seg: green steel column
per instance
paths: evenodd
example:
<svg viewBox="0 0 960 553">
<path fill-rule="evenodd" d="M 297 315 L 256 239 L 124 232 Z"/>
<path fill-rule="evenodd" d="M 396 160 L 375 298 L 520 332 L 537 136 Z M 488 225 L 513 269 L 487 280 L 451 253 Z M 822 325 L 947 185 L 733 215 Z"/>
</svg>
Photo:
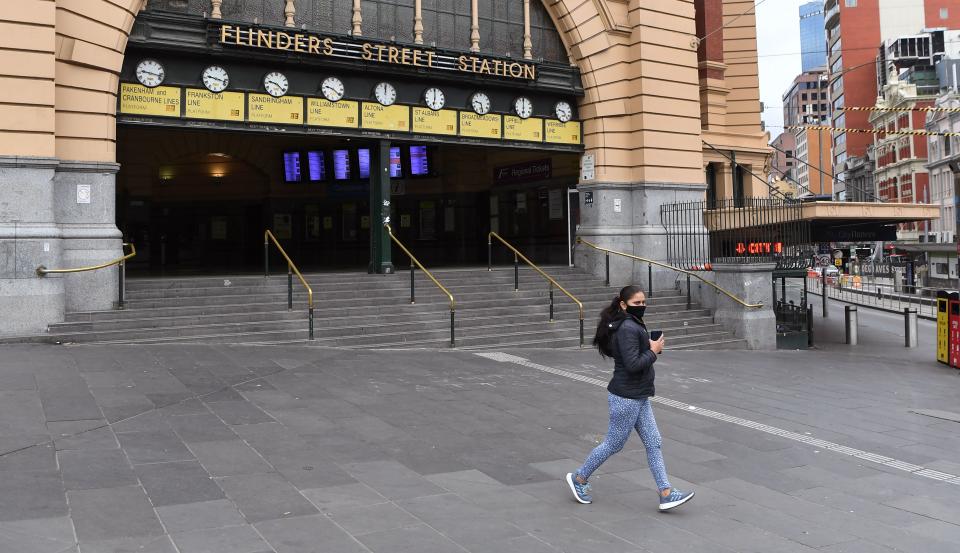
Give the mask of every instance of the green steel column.
<svg viewBox="0 0 960 553">
<path fill-rule="evenodd" d="M 370 169 L 370 260 L 369 273 L 390 274 L 394 271 L 391 252 L 392 247 L 389 235 L 383 227 L 384 223 L 389 222 L 391 210 L 390 161 L 390 141 L 383 140 L 371 145 Z"/>
</svg>

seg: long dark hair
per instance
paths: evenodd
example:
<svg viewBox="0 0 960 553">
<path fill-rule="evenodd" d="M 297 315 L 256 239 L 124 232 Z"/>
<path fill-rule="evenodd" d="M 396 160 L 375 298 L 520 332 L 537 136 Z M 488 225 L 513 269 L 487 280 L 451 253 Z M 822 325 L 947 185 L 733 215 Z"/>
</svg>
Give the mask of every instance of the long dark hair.
<svg viewBox="0 0 960 553">
<path fill-rule="evenodd" d="M 622 310 L 620 306 L 621 302 L 625 303 L 643 290 L 640 286 L 632 285 L 628 285 L 620 290 L 617 296 L 614 297 L 610 305 L 602 310 L 593 341 L 593 345 L 597 347 L 602 357 L 612 357 L 611 341 L 614 331 L 610 327 L 610 323 L 622 315 Z"/>
</svg>

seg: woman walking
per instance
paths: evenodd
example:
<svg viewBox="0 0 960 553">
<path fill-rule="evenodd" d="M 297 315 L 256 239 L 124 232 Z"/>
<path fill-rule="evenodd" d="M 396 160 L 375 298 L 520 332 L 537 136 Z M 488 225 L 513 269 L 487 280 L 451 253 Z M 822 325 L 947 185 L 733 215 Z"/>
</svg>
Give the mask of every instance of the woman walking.
<svg viewBox="0 0 960 553">
<path fill-rule="evenodd" d="M 649 398 L 655 395 L 654 384 L 655 374 L 653 366 L 664 346 L 663 335 L 656 340 L 651 340 L 643 320 L 646 304 L 645 294 L 639 286 L 627 286 L 622 289 L 609 306 L 602 311 L 593 343 L 599 350 L 602 357 L 613 357 L 615 362 L 613 375 L 608 386 L 609 428 L 605 440 L 591 452 L 584 464 L 575 472 L 566 474 L 566 480 L 576 500 L 585 504 L 592 503 L 588 479 L 595 470 L 612 455 L 620 451 L 626 442 L 631 430 L 637 430 L 646 450 L 649 467 L 659 490 L 659 510 L 666 511 L 684 504 L 694 496 L 694 492 L 684 492 L 671 487 L 666 472 L 661 451 L 661 436 L 658 430 Z"/>
</svg>

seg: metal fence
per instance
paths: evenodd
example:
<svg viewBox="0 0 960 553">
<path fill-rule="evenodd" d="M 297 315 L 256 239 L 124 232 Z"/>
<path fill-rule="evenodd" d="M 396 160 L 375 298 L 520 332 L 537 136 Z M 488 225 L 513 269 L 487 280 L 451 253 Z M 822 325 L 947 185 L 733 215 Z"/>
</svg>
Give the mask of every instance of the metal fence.
<svg viewBox="0 0 960 553">
<path fill-rule="evenodd" d="M 744 198 L 663 204 L 660 210 L 661 222 L 666 232 L 667 256 L 672 265 L 689 270 L 707 270 L 715 263 L 749 263 L 776 262 L 779 269 L 808 267 L 813 254 L 809 222 L 802 219 L 802 202 L 772 198 Z"/>
</svg>

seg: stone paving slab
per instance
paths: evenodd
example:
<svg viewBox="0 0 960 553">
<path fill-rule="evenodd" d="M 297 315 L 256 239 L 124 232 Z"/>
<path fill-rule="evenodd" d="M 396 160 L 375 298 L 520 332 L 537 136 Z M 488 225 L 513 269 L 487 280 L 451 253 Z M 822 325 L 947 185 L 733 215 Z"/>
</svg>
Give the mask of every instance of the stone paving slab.
<svg viewBox="0 0 960 553">
<path fill-rule="evenodd" d="M 607 424 L 605 389 L 525 366 L 494 361 L 466 352 L 432 351 L 372 352 L 311 348 L 201 346 L 4 346 L 0 360 L 0 551 L 35 553 L 189 553 L 551 552 L 566 551 L 641 552 L 952 552 L 960 550 L 959 486 L 669 406 L 655 406 L 672 483 L 698 491 L 694 501 L 675 513 L 657 513 L 654 486 L 638 436 L 594 475 L 595 504 L 575 504 L 562 480 L 603 437 Z M 834 344 L 809 352 L 670 352 L 658 361 L 658 393 L 664 397 L 951 474 L 960 474 L 958 424 L 913 413 L 914 408 L 956 412 L 957 374 L 918 354 L 879 341 L 855 353 Z M 589 350 L 528 350 L 507 352 L 567 373 L 606 380 L 610 367 Z"/>
</svg>

